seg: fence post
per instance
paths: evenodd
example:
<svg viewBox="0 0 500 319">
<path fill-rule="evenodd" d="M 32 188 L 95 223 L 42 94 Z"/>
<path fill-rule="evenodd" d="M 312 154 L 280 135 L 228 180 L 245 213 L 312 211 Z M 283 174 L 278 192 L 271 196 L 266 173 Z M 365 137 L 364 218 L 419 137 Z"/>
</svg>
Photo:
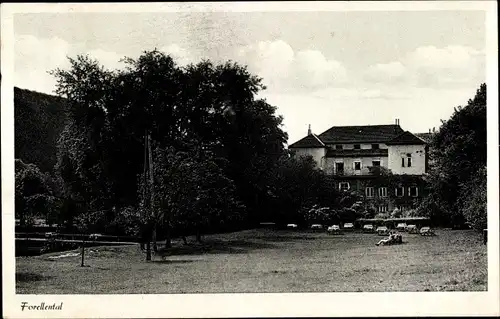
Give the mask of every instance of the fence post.
<svg viewBox="0 0 500 319">
<path fill-rule="evenodd" d="M 85 243 L 85 239 L 83 237 L 82 241 L 81 252 L 81 267 L 84 267 L 84 254 L 85 250 L 84 247 Z"/>
</svg>

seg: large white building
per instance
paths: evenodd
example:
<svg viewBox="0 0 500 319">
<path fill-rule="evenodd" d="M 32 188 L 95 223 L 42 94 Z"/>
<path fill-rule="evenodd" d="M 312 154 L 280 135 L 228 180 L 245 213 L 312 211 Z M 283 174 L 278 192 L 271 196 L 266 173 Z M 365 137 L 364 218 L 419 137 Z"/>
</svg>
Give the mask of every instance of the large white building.
<svg viewBox="0 0 500 319">
<path fill-rule="evenodd" d="M 335 126 L 318 135 L 312 133 L 310 129 L 307 136 L 289 146 L 296 156 L 312 156 L 316 162 L 317 166 L 328 174 L 334 176 L 338 182 L 339 190 L 354 190 L 365 196 L 367 205 L 377 200 L 377 210 L 382 211 L 391 210 L 396 207 L 404 210 L 413 206 L 414 199 L 422 197 L 423 193 L 423 183 L 418 182 L 428 169 L 428 147 L 425 141 L 408 131 L 402 130 L 398 119 L 395 124 L 391 125 L 345 126 Z M 387 185 L 374 188 L 369 182 L 374 176 L 373 167 L 384 167 L 396 175 L 405 175 L 407 182 L 394 189 L 387 189 Z"/>
</svg>

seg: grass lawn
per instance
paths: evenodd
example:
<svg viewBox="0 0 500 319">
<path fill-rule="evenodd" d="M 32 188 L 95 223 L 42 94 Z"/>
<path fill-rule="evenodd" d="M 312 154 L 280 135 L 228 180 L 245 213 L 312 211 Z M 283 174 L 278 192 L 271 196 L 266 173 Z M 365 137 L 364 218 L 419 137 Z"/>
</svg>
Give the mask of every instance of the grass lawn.
<svg viewBox="0 0 500 319">
<path fill-rule="evenodd" d="M 88 267 L 80 267 L 81 256 L 52 259 L 48 258 L 65 253 L 54 253 L 33 257 L 16 257 L 16 292 L 23 294 L 84 294 L 103 293 L 108 294 L 171 293 L 275 292 L 421 291 L 485 291 L 487 287 L 487 265 L 486 246 L 482 244 L 481 235 L 471 231 L 437 230 L 435 238 L 404 234 L 402 245 L 376 247 L 375 243 L 381 238 L 374 234 L 348 233 L 344 235 L 331 236 L 326 234 L 295 231 L 249 230 L 234 233 L 206 236 L 204 245 L 185 246 L 174 241 L 174 248 L 163 256 L 155 255 L 152 262 L 145 262 L 145 255 L 138 246 L 106 247 L 93 247 L 86 250 L 85 261 Z"/>
</svg>

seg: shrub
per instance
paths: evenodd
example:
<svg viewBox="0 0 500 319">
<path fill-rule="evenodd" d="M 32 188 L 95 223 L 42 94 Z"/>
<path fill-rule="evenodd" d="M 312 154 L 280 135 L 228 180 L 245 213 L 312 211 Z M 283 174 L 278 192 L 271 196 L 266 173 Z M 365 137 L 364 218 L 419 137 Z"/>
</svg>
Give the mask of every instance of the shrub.
<svg viewBox="0 0 500 319">
<path fill-rule="evenodd" d="M 486 174 L 486 170 L 484 167 L 470 182 L 463 186 L 464 188 L 461 197 L 461 211 L 467 222 L 471 224 L 473 228 L 480 231 L 487 227 L 487 195 Z"/>
</svg>

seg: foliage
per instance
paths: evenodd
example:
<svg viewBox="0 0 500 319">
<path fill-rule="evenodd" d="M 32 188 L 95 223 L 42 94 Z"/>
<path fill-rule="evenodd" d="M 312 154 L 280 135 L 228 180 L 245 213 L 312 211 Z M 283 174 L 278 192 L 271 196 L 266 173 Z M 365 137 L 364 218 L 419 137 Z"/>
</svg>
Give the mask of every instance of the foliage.
<svg viewBox="0 0 500 319">
<path fill-rule="evenodd" d="M 85 233 L 101 233 L 105 232 L 108 224 L 105 211 L 93 211 L 89 212 L 84 212 L 80 214 L 75 218 L 74 223 L 76 227 L 80 232 Z"/>
<path fill-rule="evenodd" d="M 275 167 L 283 153 L 287 135 L 281 130 L 282 118 L 275 115 L 276 108 L 254 97 L 263 87 L 259 78 L 249 74 L 246 68 L 230 62 L 218 65 L 205 61 L 182 68 L 169 56 L 154 49 L 144 53 L 136 59 L 125 58 L 126 68 L 122 70 L 106 70 L 96 61 L 82 55 L 70 60 L 71 67 L 67 70 L 57 69 L 51 72 L 58 80 L 57 93 L 66 99 L 70 119 L 58 142 L 57 178 L 63 185 L 62 190 L 65 200 L 79 203 L 82 212 L 116 207 L 118 212 L 127 207 L 143 210 L 138 204 L 142 199 L 137 194 L 144 196 L 139 176 L 143 175 L 145 135 L 149 133 L 156 154 L 154 159 L 155 179 L 154 210 L 160 212 L 150 221 L 144 221 L 144 225 L 165 224 L 180 228 L 194 228 L 205 231 L 221 224 L 245 218 L 251 222 L 260 219 L 259 211 L 270 201 L 268 172 Z M 84 221 L 101 220 L 93 215 L 80 218 Z"/>
<path fill-rule="evenodd" d="M 158 164 L 155 168 L 155 188 L 156 198 L 159 205 L 158 222 L 173 226 L 181 231 L 185 235 L 193 230 L 199 233 L 204 230 L 217 228 L 224 224 L 237 221 L 241 215 L 243 207 L 242 203 L 237 200 L 235 194 L 235 186 L 232 180 L 225 176 L 223 170 L 219 167 L 214 159 L 201 157 L 185 152 L 180 152 L 172 148 L 165 149 L 157 148 L 155 152 Z"/>
<path fill-rule="evenodd" d="M 311 218 L 306 216 L 313 205 L 335 208 L 338 200 L 332 179 L 323 172 L 315 167 L 315 163 L 312 157 L 308 156 L 304 157 L 283 156 L 275 167 L 267 173 L 269 180 L 269 186 L 268 191 L 271 198 L 269 205 L 273 210 L 267 213 L 267 218 L 283 224 L 291 222 L 302 224 Z"/>
<path fill-rule="evenodd" d="M 56 154 L 57 140 L 68 118 L 65 109 L 65 101 L 59 97 L 17 88 L 14 88 L 14 122 L 15 144 L 15 158 L 21 160 L 26 163 L 31 163 L 37 166 L 43 173 L 51 173 L 56 163 Z"/>
<path fill-rule="evenodd" d="M 42 172 L 35 164 L 26 164 L 19 160 L 15 160 L 15 216 L 20 219 L 22 225 L 28 225 L 36 218 L 44 218 L 50 223 L 54 223 L 57 221 L 58 207 L 59 203 L 52 190 L 50 181 L 51 177 L 47 174 Z"/>
<path fill-rule="evenodd" d="M 143 224 L 143 219 L 140 213 L 140 210 L 136 209 L 133 207 L 125 207 L 119 211 L 116 215 L 114 219 L 110 224 L 110 228 L 112 232 L 118 235 L 124 235 L 129 236 L 136 237 L 140 236 L 141 225 Z"/>
<path fill-rule="evenodd" d="M 479 170 L 477 175 L 472 177 L 470 183 L 462 186 L 460 201 L 462 209 L 461 210 L 466 220 L 477 230 L 481 231 L 487 227 L 487 198 L 486 167 Z"/>
<path fill-rule="evenodd" d="M 403 216 L 403 212 L 400 209 L 396 208 L 395 208 L 391 214 L 391 218 L 399 218 Z"/>
<path fill-rule="evenodd" d="M 476 225 L 478 229 L 485 225 L 486 215 L 486 199 L 485 194 L 486 176 L 484 172 L 486 164 L 486 84 L 482 84 L 476 93 L 475 97 L 464 107 L 457 107 L 448 121 L 444 121 L 439 131 L 435 136 L 431 144 L 433 151 L 433 166 L 428 177 L 430 188 L 430 193 L 419 209 L 439 223 L 447 225 L 461 224 L 466 221 Z"/>
<path fill-rule="evenodd" d="M 305 217 L 304 215 L 305 220 L 309 225 L 313 224 L 330 225 L 334 223 L 339 223 L 339 215 L 337 211 L 332 209 L 329 207 L 322 207 L 315 205 L 309 209 L 304 210 Z"/>
<path fill-rule="evenodd" d="M 382 219 L 380 220 L 389 219 L 391 217 L 389 213 L 387 212 L 379 212 L 381 213 L 377 213 L 374 217 L 376 219 Z"/>
</svg>

